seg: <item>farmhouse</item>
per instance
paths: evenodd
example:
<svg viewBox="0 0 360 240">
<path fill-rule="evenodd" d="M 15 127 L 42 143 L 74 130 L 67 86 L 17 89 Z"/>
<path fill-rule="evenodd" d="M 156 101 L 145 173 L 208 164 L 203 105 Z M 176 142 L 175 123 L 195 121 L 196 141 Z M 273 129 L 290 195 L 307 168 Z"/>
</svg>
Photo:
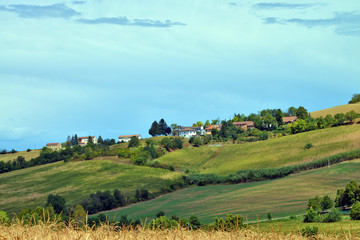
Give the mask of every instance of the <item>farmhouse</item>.
<svg viewBox="0 0 360 240">
<path fill-rule="evenodd" d="M 88 144 L 89 136 L 87 137 L 79 137 L 78 139 L 78 143 L 80 146 L 84 146 Z M 92 143 L 97 144 L 98 142 L 97 138 L 95 136 L 91 136 L 92 142 Z"/>
<path fill-rule="evenodd" d="M 284 124 L 288 124 L 293 123 L 297 120 L 297 117 L 295 116 L 290 116 L 288 117 L 283 117 L 283 120 Z"/>
<path fill-rule="evenodd" d="M 242 128 L 242 129 L 246 130 L 250 128 L 254 128 L 255 126 L 253 121 L 243 121 L 241 122 L 233 122 L 233 125 L 238 128 Z"/>
<path fill-rule="evenodd" d="M 212 135 L 211 134 L 212 129 L 215 129 L 220 130 L 222 125 L 210 125 L 208 126 L 207 126 L 206 130 L 206 134 L 208 135 Z"/>
<path fill-rule="evenodd" d="M 142 139 L 141 135 L 139 134 L 135 135 L 122 135 L 117 138 L 119 139 L 118 142 L 128 142 L 130 141 L 132 137 L 137 137 L 138 139 Z"/>
<path fill-rule="evenodd" d="M 204 135 L 206 132 L 203 126 L 190 127 L 186 127 L 178 126 L 177 136 L 183 137 L 185 138 L 189 138 L 193 136 L 202 135 Z"/>
<path fill-rule="evenodd" d="M 54 150 L 60 150 L 61 148 L 61 144 L 59 143 L 48 143 L 47 142 L 46 147 L 51 149 Z"/>
</svg>

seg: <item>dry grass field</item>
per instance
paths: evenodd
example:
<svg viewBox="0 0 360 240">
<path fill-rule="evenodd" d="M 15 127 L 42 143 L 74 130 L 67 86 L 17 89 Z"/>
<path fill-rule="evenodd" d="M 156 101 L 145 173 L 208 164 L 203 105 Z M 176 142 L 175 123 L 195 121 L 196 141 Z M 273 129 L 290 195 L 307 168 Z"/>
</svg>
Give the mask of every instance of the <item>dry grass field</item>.
<svg viewBox="0 0 360 240">
<path fill-rule="evenodd" d="M 40 156 L 40 151 L 42 150 L 33 150 L 29 152 L 25 151 L 20 151 L 16 153 L 14 153 L 0 154 L 0 161 L 2 161 L 7 162 L 7 161 L 16 159 L 19 155 L 20 156 L 24 157 L 26 161 L 28 161 L 39 156 Z"/>
<path fill-rule="evenodd" d="M 92 229 L 87 227 L 79 229 L 77 228 L 63 226 L 55 223 L 56 224 L 42 224 L 30 226 L 26 225 L 14 224 L 7 226 L 0 224 L 0 240 L 11 239 L 34 239 L 57 240 L 108 240 L 112 239 L 135 240 L 139 239 L 144 240 L 191 240 L 195 239 L 208 240 L 228 240 L 240 239 L 255 240 L 304 240 L 309 238 L 303 237 L 298 230 L 291 233 L 285 234 L 275 230 L 267 232 L 264 232 L 257 229 L 242 229 L 231 231 L 208 231 L 204 230 L 190 231 L 181 228 L 170 230 L 150 230 L 142 228 L 136 229 L 131 229 L 121 228 L 115 229 L 112 227 L 107 225 Z M 357 232 L 345 232 L 342 234 L 334 233 L 330 232 L 329 234 L 319 234 L 316 239 L 330 239 L 328 240 L 343 239 L 356 240 L 360 238 Z"/>
<path fill-rule="evenodd" d="M 311 112 L 311 116 L 315 118 L 317 118 L 321 116 L 324 117 L 328 114 L 332 115 L 333 116 L 338 113 L 344 113 L 348 112 L 352 110 L 357 111 L 355 112 L 360 113 L 360 103 L 356 103 L 354 104 L 350 104 L 342 105 L 330 108 L 317 111 Z"/>
</svg>

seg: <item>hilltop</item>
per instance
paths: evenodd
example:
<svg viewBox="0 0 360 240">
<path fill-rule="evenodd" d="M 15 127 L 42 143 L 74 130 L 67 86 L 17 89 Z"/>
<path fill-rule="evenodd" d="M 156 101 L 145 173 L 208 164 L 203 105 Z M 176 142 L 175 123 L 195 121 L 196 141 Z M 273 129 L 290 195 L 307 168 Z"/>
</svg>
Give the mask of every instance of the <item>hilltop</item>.
<svg viewBox="0 0 360 240">
<path fill-rule="evenodd" d="M 359 113 L 360 113 L 360 102 L 356 103 L 337 106 L 321 110 L 317 111 L 311 112 L 311 116 L 315 118 L 322 117 L 320 116 L 324 117 L 329 114 L 334 116 L 335 114 L 340 113 L 345 113 L 350 111 L 353 110 Z"/>
</svg>

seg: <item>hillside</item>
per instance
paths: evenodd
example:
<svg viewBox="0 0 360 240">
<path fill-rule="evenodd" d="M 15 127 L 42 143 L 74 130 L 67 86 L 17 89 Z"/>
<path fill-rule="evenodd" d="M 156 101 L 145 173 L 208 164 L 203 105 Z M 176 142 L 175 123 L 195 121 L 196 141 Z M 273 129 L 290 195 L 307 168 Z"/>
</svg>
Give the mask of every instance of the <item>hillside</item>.
<svg viewBox="0 0 360 240">
<path fill-rule="evenodd" d="M 24 157 L 26 161 L 30 160 L 39 156 L 41 150 L 33 150 L 29 152 L 25 151 L 20 151 L 16 153 L 14 153 L 0 154 L 0 161 L 2 161 L 7 162 L 7 161 L 16 159 L 19 155 L 20 156 Z"/>
<path fill-rule="evenodd" d="M 93 160 L 91 161 L 71 162 L 67 163 L 61 162 L 32 167 L 7 173 L 0 174 L 0 209 L 10 212 L 15 211 L 19 211 L 25 207 L 32 208 L 38 206 L 42 206 L 46 203 L 46 199 L 49 194 L 58 194 L 64 197 L 70 206 L 80 202 L 83 198 L 91 193 L 101 190 L 101 191 L 118 189 L 123 192 L 132 194 L 136 189 L 144 188 L 151 192 L 158 191 L 163 188 L 168 189 L 170 185 L 178 182 L 181 177 L 181 173 L 171 172 L 167 170 L 122 164 L 109 160 Z"/>
<path fill-rule="evenodd" d="M 321 110 L 317 111 L 311 112 L 311 116 L 315 118 L 317 118 L 321 116 L 324 117 L 329 114 L 333 116 L 338 113 L 344 113 L 348 112 L 352 110 L 357 111 L 355 112 L 360 113 L 360 101 L 359 103 L 342 105 L 334 107 Z"/>
<path fill-rule="evenodd" d="M 208 223 L 214 220 L 214 216 L 223 216 L 228 213 L 237 213 L 251 220 L 256 220 L 257 216 L 261 219 L 266 219 L 266 213 L 271 212 L 274 218 L 283 217 L 295 214 L 301 214 L 305 212 L 308 199 L 318 195 L 328 195 L 334 198 L 337 190 L 343 188 L 351 180 L 360 180 L 360 160 L 355 160 L 339 164 L 328 168 L 324 168 L 301 173 L 277 180 L 250 183 L 233 185 L 220 185 L 188 188 L 177 191 L 146 202 L 142 202 L 123 208 L 104 213 L 111 219 L 116 215 L 117 220 L 122 215 L 126 215 L 131 218 L 135 219 L 139 217 L 151 219 L 160 211 L 164 211 L 168 217 L 175 215 L 182 217 L 189 217 L 194 214 L 200 218 L 201 222 Z"/>
<path fill-rule="evenodd" d="M 216 173 L 226 175 L 237 172 L 242 169 L 250 169 L 273 168 L 307 162 L 323 158 L 324 157 L 353 149 L 360 148 L 360 125 L 356 124 L 351 126 L 344 126 L 313 131 L 271 139 L 264 141 L 241 144 L 225 144 L 221 146 L 205 146 L 198 148 L 186 148 L 164 156 L 158 159 L 162 163 L 174 166 L 183 171 L 187 169 L 191 171 L 197 171 L 201 173 Z M 307 143 L 312 143 L 315 147 L 305 150 L 303 146 Z"/>
</svg>

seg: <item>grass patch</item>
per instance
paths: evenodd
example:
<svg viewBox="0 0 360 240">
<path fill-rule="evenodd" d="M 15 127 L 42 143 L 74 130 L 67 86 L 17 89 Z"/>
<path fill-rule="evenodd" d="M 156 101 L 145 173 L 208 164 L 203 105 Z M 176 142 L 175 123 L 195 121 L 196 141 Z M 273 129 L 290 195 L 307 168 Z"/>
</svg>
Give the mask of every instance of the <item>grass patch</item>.
<svg viewBox="0 0 360 240">
<path fill-rule="evenodd" d="M 40 151 L 42 150 L 33 150 L 29 152 L 25 151 L 20 151 L 16 153 L 14 153 L 0 154 L 0 161 L 2 161 L 6 162 L 11 160 L 15 160 L 18 156 L 20 156 L 24 157 L 26 161 L 28 161 L 39 156 L 40 156 Z"/>
<path fill-rule="evenodd" d="M 79 203 L 85 196 L 100 190 L 102 191 L 118 189 L 123 192 L 131 194 L 139 188 L 147 189 L 150 192 L 155 192 L 161 189 L 168 189 L 171 184 L 181 181 L 182 174 L 166 170 L 140 166 L 135 166 L 124 164 L 120 164 L 110 160 L 94 160 L 92 161 L 69 162 L 69 163 L 60 162 L 38 166 L 6 173 L 0 174 L 0 209 L 10 212 L 14 211 L 18 212 L 25 207 L 32 208 L 39 205 L 42 206 L 46 203 L 46 199 L 49 194 L 59 194 L 65 198 L 69 206 Z"/>
<path fill-rule="evenodd" d="M 321 116 L 324 117 L 329 114 L 333 116 L 338 113 L 346 113 L 353 110 L 358 113 L 360 113 L 360 103 L 356 103 L 354 104 L 350 104 L 342 105 L 330 108 L 317 111 L 313 112 L 311 112 L 311 116 L 315 118 L 317 118 Z"/>
<path fill-rule="evenodd" d="M 216 216 L 224 217 L 227 213 L 239 214 L 248 218 L 249 222 L 258 219 L 266 219 L 268 211 L 272 213 L 273 218 L 285 217 L 294 214 L 301 214 L 305 213 L 308 199 L 318 195 L 328 195 L 334 198 L 337 190 L 343 188 L 351 180 L 360 180 L 360 160 L 341 163 L 333 166 L 301 173 L 284 178 L 275 180 L 233 185 L 216 185 L 201 187 L 193 187 L 177 191 L 146 202 L 139 203 L 114 211 L 110 211 L 105 213 L 111 220 L 115 215 L 117 219 L 122 215 L 128 215 L 131 219 L 142 218 L 154 218 L 159 211 L 164 211 L 167 217 L 174 215 L 187 218 L 193 215 L 198 216 L 203 223 L 209 223 L 213 221 Z"/>
<path fill-rule="evenodd" d="M 344 126 L 313 131 L 271 139 L 265 141 L 241 144 L 226 144 L 222 147 L 206 146 L 199 148 L 187 148 L 179 150 L 174 153 L 168 154 L 158 159 L 161 163 L 173 166 L 183 171 L 188 170 L 201 173 L 216 173 L 222 175 L 229 175 L 243 169 L 250 169 L 275 168 L 309 162 L 342 152 L 345 152 L 354 149 L 360 148 L 360 125 L 353 125 L 351 126 Z M 313 148 L 304 150 L 304 145 L 310 142 L 313 144 Z"/>
</svg>

